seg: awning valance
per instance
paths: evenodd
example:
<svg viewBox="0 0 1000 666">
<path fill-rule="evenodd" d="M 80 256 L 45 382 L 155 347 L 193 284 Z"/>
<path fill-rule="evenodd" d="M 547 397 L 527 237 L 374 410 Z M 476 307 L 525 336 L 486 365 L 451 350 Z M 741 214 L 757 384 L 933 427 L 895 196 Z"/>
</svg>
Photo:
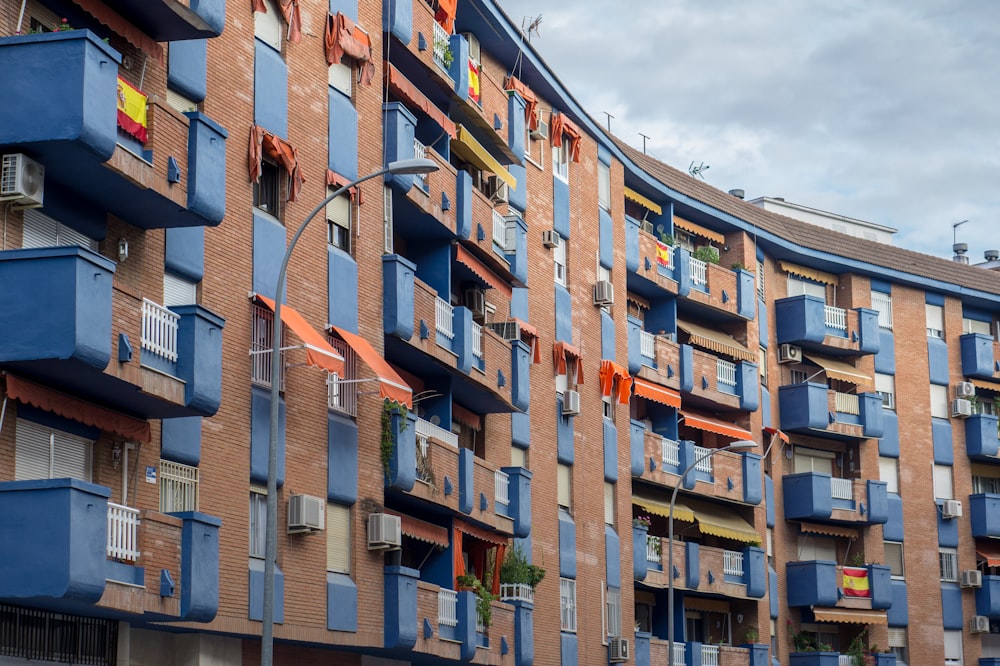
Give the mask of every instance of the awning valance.
<svg viewBox="0 0 1000 666">
<path fill-rule="evenodd" d="M 569 141 L 569 154 L 573 162 L 580 162 L 582 134 L 575 124 L 570 121 L 563 113 L 553 113 L 550 122 L 550 139 L 552 147 L 561 147 L 564 133 Z"/>
<path fill-rule="evenodd" d="M 669 501 L 652 499 L 641 495 L 633 495 L 632 500 L 632 504 L 651 514 L 660 516 L 665 518 L 669 518 Z M 675 520 L 692 523 L 695 521 L 695 515 L 693 511 L 684 504 L 680 502 L 675 502 L 673 515 Z"/>
<path fill-rule="evenodd" d="M 682 410 L 681 414 L 684 418 L 683 423 L 684 425 L 708 432 L 722 435 L 737 440 L 753 440 L 752 436 L 750 432 L 734 424 L 687 411 Z"/>
<path fill-rule="evenodd" d="M 783 442 L 788 443 L 789 439 L 788 435 L 779 429 L 771 427 L 764 427 L 763 430 L 766 433 L 773 436 L 776 435 Z"/>
<path fill-rule="evenodd" d="M 779 260 L 778 264 L 782 271 L 819 282 L 827 284 L 836 285 L 840 282 L 837 275 L 816 269 L 811 268 L 784 261 Z"/>
<path fill-rule="evenodd" d="M 408 515 L 386 509 L 385 513 L 399 516 L 401 520 L 401 530 L 402 534 L 415 539 L 426 542 L 441 548 L 447 548 L 450 542 L 448 529 Z"/>
<path fill-rule="evenodd" d="M 974 378 L 968 380 L 975 386 L 984 390 L 993 392 L 1000 393 L 1000 383 L 992 382 Z"/>
<path fill-rule="evenodd" d="M 812 362 L 821 367 L 829 378 L 847 382 L 856 385 L 863 383 L 871 382 L 871 377 L 859 371 L 853 366 L 842 361 L 835 360 L 830 358 L 806 352 L 805 357 Z"/>
<path fill-rule="evenodd" d="M 515 318 L 514 321 L 519 328 L 521 339 L 531 347 L 531 357 L 534 364 L 541 363 L 541 353 L 537 328 L 527 323 Z"/>
<path fill-rule="evenodd" d="M 290 42 L 297 43 L 301 40 L 301 14 L 298 0 L 277 0 L 283 18 L 288 25 L 288 39 Z M 264 0 L 252 0 L 252 7 L 254 12 L 267 13 L 267 6 Z"/>
<path fill-rule="evenodd" d="M 72 1 L 102 24 L 123 37 L 133 46 L 139 49 L 159 63 L 164 63 L 164 54 L 162 46 L 152 38 L 118 13 L 102 0 L 74 0 Z"/>
<path fill-rule="evenodd" d="M 473 254 L 463 246 L 459 244 L 455 244 L 455 260 L 462 264 L 471 271 L 489 287 L 495 289 L 499 294 L 503 295 L 506 299 L 510 299 L 512 294 L 512 288 L 508 283 L 498 276 Z"/>
<path fill-rule="evenodd" d="M 350 184 L 351 180 L 328 168 L 326 172 L 326 183 L 327 187 L 334 187 L 339 188 Z M 363 192 L 358 184 L 348 190 L 351 201 L 361 206 L 364 202 Z"/>
<path fill-rule="evenodd" d="M 690 343 L 745 361 L 752 362 L 756 360 L 753 353 L 729 334 L 686 321 L 677 320 L 677 327 L 690 334 Z"/>
<path fill-rule="evenodd" d="M 569 362 L 574 361 L 576 364 L 576 384 L 583 384 L 584 380 L 582 360 L 580 350 L 574 346 L 562 341 L 556 341 L 553 346 L 553 360 L 556 370 L 556 375 L 562 375 L 567 374 L 568 366 Z"/>
<path fill-rule="evenodd" d="M 673 226 L 688 232 L 704 238 L 721 245 L 725 245 L 725 238 L 723 234 L 713 231 L 679 216 L 673 215 Z"/>
<path fill-rule="evenodd" d="M 618 384 L 616 397 L 619 404 L 628 404 L 631 393 L 632 379 L 627 369 L 614 361 L 603 359 L 599 371 L 599 381 L 602 396 L 611 396 L 614 388 L 615 379 L 617 378 Z"/>
<path fill-rule="evenodd" d="M 696 597 L 686 593 L 684 600 L 684 608 L 687 610 L 717 613 L 729 613 L 731 610 L 730 602 L 720 599 L 713 599 L 702 597 Z"/>
<path fill-rule="evenodd" d="M 761 538 L 752 525 L 739 516 L 723 507 L 703 502 L 689 502 L 699 529 L 702 533 L 743 542 L 756 544 L 761 542 Z"/>
<path fill-rule="evenodd" d="M 305 180 L 300 168 L 297 149 L 291 146 L 288 142 L 263 128 L 255 125 L 251 129 L 248 155 L 249 177 L 251 182 L 258 182 L 262 172 L 262 160 L 265 155 L 280 165 L 289 176 L 288 201 L 295 202 Z"/>
<path fill-rule="evenodd" d="M 538 101 L 534 93 L 522 82 L 514 76 L 509 76 L 505 78 L 504 85 L 505 90 L 517 92 L 524 100 L 526 104 L 525 113 L 526 123 L 528 130 L 536 130 L 538 126 L 538 117 L 537 113 Z"/>
<path fill-rule="evenodd" d="M 976 544 L 976 552 L 978 557 L 986 562 L 987 566 L 992 567 L 1000 567 L 1000 543 L 990 543 L 983 541 L 978 541 Z"/>
<path fill-rule="evenodd" d="M 455 519 L 454 524 L 455 529 L 465 534 L 485 542 L 495 545 L 506 545 L 508 541 L 508 537 L 490 531 L 485 528 L 479 527 L 467 522 Z"/>
<path fill-rule="evenodd" d="M 639 377 L 634 378 L 634 391 L 635 395 L 672 407 L 677 408 L 681 407 L 681 397 L 679 393 L 675 391 Z"/>
<path fill-rule="evenodd" d="M 385 67 L 389 81 L 389 90 L 404 100 L 407 105 L 419 109 L 438 125 L 454 140 L 457 136 L 457 125 L 411 82 L 394 67 L 390 64 L 386 63 Z"/>
<path fill-rule="evenodd" d="M 841 537 L 856 540 L 859 536 L 857 528 L 853 528 L 826 524 L 803 522 L 800 525 L 800 531 L 804 533 L 818 534 L 828 536 Z"/>
<path fill-rule="evenodd" d="M 370 85 L 374 78 L 374 65 L 370 62 L 372 58 L 371 40 L 369 35 L 341 12 L 328 15 L 324 38 L 326 61 L 328 66 L 341 63 L 342 58 L 345 54 L 360 63 L 360 82 L 366 85 Z"/>
<path fill-rule="evenodd" d="M 13 375 L 6 374 L 6 392 L 7 396 L 20 402 L 103 431 L 116 434 L 127 440 L 142 443 L 150 441 L 151 437 L 149 421 L 123 414 L 59 392 Z"/>
<path fill-rule="evenodd" d="M 887 616 L 885 610 L 868 610 L 852 608 L 813 608 L 813 614 L 816 622 L 828 622 L 873 625 L 887 625 Z"/>
<path fill-rule="evenodd" d="M 636 203 L 650 211 L 658 215 L 662 215 L 662 208 L 657 204 L 629 187 L 624 187 L 624 197 Z"/>
<path fill-rule="evenodd" d="M 365 338 L 339 327 L 331 326 L 331 330 L 343 339 L 358 355 L 372 371 L 377 374 L 381 397 L 412 408 L 412 390 L 388 363 L 371 345 Z"/>
<path fill-rule="evenodd" d="M 345 371 L 344 358 L 332 348 L 327 340 L 303 318 L 301 314 L 289 305 L 282 304 L 281 311 L 281 321 L 299 337 L 306 351 L 307 363 L 343 377 Z M 275 308 L 274 301 L 260 294 L 254 294 L 255 298 L 273 312 Z"/>
<path fill-rule="evenodd" d="M 473 137 L 470 132 L 461 125 L 457 125 L 456 137 L 452 140 L 450 145 L 451 149 L 457 156 L 466 161 L 473 164 L 482 170 L 495 174 L 505 182 L 512 189 L 516 189 L 517 185 L 516 178 L 509 173 L 488 151 L 488 150 Z"/>
</svg>

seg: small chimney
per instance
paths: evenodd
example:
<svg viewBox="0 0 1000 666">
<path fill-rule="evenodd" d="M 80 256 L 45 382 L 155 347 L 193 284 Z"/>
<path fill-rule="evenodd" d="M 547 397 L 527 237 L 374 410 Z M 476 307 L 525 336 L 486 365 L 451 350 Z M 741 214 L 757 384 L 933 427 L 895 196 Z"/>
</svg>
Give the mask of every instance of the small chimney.
<svg viewBox="0 0 1000 666">
<path fill-rule="evenodd" d="M 1000 250 L 994 250 L 986 250 L 984 253 L 984 257 L 986 261 L 997 261 L 1000 257 Z"/>
<path fill-rule="evenodd" d="M 953 250 L 955 254 L 953 258 L 954 262 L 962 264 L 969 264 L 969 257 L 965 256 L 969 246 L 965 243 L 955 243 L 953 246 Z"/>
<path fill-rule="evenodd" d="M 745 197 L 745 193 L 744 189 L 736 188 L 728 191 L 729 194 L 739 199 L 743 200 Z"/>
</svg>

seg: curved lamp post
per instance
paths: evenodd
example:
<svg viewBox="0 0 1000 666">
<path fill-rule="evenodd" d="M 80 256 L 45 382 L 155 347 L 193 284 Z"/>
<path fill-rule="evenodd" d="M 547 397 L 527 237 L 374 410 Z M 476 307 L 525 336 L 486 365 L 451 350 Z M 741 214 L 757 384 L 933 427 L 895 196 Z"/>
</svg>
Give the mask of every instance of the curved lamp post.
<svg viewBox="0 0 1000 666">
<path fill-rule="evenodd" d="M 286 249 L 278 274 L 274 300 L 271 359 L 270 424 L 268 450 L 268 467 L 266 509 L 266 534 L 263 599 L 263 619 L 261 657 L 261 666 L 270 666 L 273 662 L 273 634 L 274 574 L 277 544 L 277 478 L 278 428 L 280 389 L 279 380 L 281 367 L 280 346 L 282 328 L 281 315 L 282 296 L 290 257 L 300 237 L 309 223 L 327 204 L 353 187 L 367 180 L 388 174 L 399 175 L 425 174 L 437 171 L 439 167 L 434 161 L 424 158 L 396 160 L 384 168 L 350 182 L 331 193 L 313 209 L 296 231 Z"/>
<path fill-rule="evenodd" d="M 668 666 L 674 666 L 674 581 L 673 568 L 674 509 L 678 492 L 688 474 L 701 462 L 723 451 L 746 451 L 756 448 L 756 443 L 748 440 L 737 440 L 724 447 L 713 449 L 697 458 L 681 475 L 673 490 L 669 506 L 668 525 L 668 628 Z"/>
</svg>

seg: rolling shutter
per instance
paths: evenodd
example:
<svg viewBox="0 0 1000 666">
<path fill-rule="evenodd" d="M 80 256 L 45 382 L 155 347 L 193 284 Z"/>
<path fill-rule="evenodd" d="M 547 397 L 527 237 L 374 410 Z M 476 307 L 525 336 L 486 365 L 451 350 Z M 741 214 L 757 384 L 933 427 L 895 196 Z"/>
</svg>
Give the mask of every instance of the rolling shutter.
<svg viewBox="0 0 1000 666">
<path fill-rule="evenodd" d="M 350 531 L 350 507 L 328 502 L 326 513 L 327 561 L 327 570 L 340 573 L 350 573 L 351 536 Z"/>
<path fill-rule="evenodd" d="M 44 479 L 50 478 L 50 433 L 45 429 L 29 421 L 18 419 L 15 436 L 15 480 Z"/>
<path fill-rule="evenodd" d="M 92 456 L 93 442 L 81 437 L 60 431 L 48 429 L 30 421 L 18 419 L 15 440 L 15 479 L 73 478 L 90 481 L 92 477 Z"/>
<path fill-rule="evenodd" d="M 197 303 L 197 283 L 189 281 L 170 273 L 164 273 L 163 288 L 163 305 L 166 307 L 184 305 L 191 305 Z"/>
<path fill-rule="evenodd" d="M 78 245 L 96 252 L 98 248 L 97 241 L 65 225 L 35 209 L 24 210 L 24 218 L 22 248 L 34 248 L 73 245 Z"/>
</svg>

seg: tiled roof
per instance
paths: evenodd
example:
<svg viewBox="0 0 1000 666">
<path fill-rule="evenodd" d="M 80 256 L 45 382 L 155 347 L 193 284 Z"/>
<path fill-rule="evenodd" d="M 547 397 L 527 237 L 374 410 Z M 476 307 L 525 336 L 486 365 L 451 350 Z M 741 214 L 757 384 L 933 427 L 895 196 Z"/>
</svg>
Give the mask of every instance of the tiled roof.
<svg viewBox="0 0 1000 666">
<path fill-rule="evenodd" d="M 612 137 L 617 146 L 638 166 L 655 179 L 671 189 L 791 242 L 801 247 L 867 263 L 872 265 L 961 286 L 991 294 L 1000 295 L 1000 272 L 987 270 L 899 247 L 851 236 L 774 213 L 737 198 L 633 148 L 616 137 Z"/>
</svg>

